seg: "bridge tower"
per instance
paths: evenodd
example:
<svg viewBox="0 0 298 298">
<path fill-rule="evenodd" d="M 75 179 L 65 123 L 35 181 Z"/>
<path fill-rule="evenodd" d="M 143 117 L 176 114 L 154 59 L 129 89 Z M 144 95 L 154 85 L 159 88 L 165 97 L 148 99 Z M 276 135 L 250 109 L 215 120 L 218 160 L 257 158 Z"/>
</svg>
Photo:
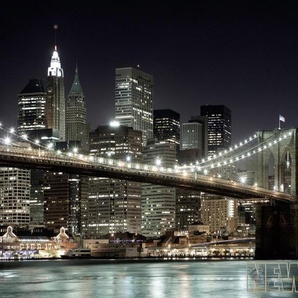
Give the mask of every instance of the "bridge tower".
<svg viewBox="0 0 298 298">
<path fill-rule="evenodd" d="M 274 184 L 274 189 L 278 191 L 284 191 L 292 194 L 296 197 L 297 196 L 298 170 L 296 167 L 297 159 L 298 142 L 297 141 L 297 129 L 292 129 L 280 130 L 267 131 L 258 131 L 258 139 L 259 145 L 266 144 L 267 149 L 263 150 L 258 153 L 258 159 L 257 184 L 261 187 L 269 188 L 268 178 L 270 166 L 273 166 Z M 287 183 L 286 178 L 286 170 L 290 176 L 290 183 Z M 273 157 L 273 164 L 269 164 L 271 163 Z"/>
<path fill-rule="evenodd" d="M 298 201 L 291 203 L 287 203 L 275 201 L 268 204 L 258 204 L 256 218 L 257 218 L 256 231 L 256 259 L 294 259 L 298 258 Z M 281 129 L 269 131 L 258 131 L 258 138 L 259 145 L 266 145 L 266 149 L 259 151 L 257 165 L 257 176 L 256 181 L 258 186 L 268 188 L 271 186 L 268 178 L 271 168 L 273 179 L 273 188 L 278 191 L 286 192 L 291 194 L 297 199 L 298 175 L 297 161 L 298 155 L 297 128 L 293 129 Z"/>
</svg>

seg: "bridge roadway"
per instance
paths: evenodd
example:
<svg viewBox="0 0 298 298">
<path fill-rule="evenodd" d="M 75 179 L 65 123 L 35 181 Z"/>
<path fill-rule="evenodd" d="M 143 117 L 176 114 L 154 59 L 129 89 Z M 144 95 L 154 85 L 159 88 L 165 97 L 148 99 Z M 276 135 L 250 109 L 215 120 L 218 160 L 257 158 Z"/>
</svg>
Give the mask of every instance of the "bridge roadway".
<svg viewBox="0 0 298 298">
<path fill-rule="evenodd" d="M 0 145 L 0 166 L 5 167 L 13 167 L 54 171 L 99 177 L 103 177 L 127 180 L 145 183 L 149 183 L 171 187 L 176 187 L 213 194 L 222 195 L 237 199 L 246 199 L 275 200 L 289 202 L 296 200 L 292 195 L 280 192 L 273 191 L 263 188 L 251 186 L 223 179 L 202 175 L 192 172 L 187 173 L 182 171 L 181 168 L 172 169 L 143 164 L 133 163 L 91 156 L 73 155 L 60 154 L 54 151 L 28 148 L 9 147 Z"/>
</svg>

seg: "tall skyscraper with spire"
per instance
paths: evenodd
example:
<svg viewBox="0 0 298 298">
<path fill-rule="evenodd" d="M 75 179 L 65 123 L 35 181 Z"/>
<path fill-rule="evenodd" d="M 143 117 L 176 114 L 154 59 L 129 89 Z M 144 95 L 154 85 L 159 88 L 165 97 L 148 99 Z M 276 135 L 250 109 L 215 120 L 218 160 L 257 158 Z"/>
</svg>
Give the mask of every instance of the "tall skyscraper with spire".
<svg viewBox="0 0 298 298">
<path fill-rule="evenodd" d="M 47 97 L 46 104 L 46 127 L 48 128 L 57 129 L 59 132 L 59 139 L 64 142 L 65 139 L 65 103 L 64 80 L 64 74 L 63 70 L 61 66 L 60 60 L 57 49 L 56 44 L 55 46 L 48 71 Z"/>
<path fill-rule="evenodd" d="M 77 64 L 76 66 L 75 73 L 75 77 L 67 99 L 66 106 L 66 141 L 77 141 L 81 142 L 81 146 L 84 151 L 87 151 L 88 147 L 88 132 L 86 116 L 86 108 L 85 97 L 79 80 L 78 69 Z"/>
</svg>

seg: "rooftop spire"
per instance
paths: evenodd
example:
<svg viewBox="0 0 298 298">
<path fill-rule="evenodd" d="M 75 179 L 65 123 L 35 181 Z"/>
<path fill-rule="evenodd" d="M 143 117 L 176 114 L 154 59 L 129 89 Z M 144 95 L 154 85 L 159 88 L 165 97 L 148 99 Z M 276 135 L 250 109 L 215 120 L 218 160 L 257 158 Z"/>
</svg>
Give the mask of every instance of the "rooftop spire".
<svg viewBox="0 0 298 298">
<path fill-rule="evenodd" d="M 57 49 L 56 40 L 56 30 L 58 29 L 58 25 L 54 25 L 55 35 L 55 41 L 54 52 L 53 52 L 50 64 L 50 66 L 48 69 L 48 76 L 51 76 L 64 77 L 63 69 L 62 69 L 59 56 Z"/>
<path fill-rule="evenodd" d="M 75 73 L 75 77 L 71 88 L 69 93 L 69 97 L 72 96 L 79 96 L 84 97 L 84 96 L 81 85 L 79 80 L 78 69 L 77 60 L 76 62 Z"/>
</svg>

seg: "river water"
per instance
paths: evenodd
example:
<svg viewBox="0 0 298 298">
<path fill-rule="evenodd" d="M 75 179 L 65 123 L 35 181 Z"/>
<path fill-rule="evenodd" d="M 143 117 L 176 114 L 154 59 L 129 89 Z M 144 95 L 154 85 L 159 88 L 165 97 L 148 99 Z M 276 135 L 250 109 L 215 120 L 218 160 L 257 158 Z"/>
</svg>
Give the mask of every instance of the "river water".
<svg viewBox="0 0 298 298">
<path fill-rule="evenodd" d="M 37 298 L 88 298 L 101 297 L 130 298 L 156 298 L 221 297 L 225 298 L 236 297 L 298 297 L 297 293 L 277 291 L 269 292 L 253 292 L 252 281 L 251 277 L 247 276 L 247 265 L 253 261 L 201 261 L 179 260 L 172 261 L 152 260 L 140 261 L 100 260 L 93 259 L 89 260 L 56 260 L 22 261 L 0 262 L 0 298 L 22 298 L 26 297 Z"/>
</svg>

